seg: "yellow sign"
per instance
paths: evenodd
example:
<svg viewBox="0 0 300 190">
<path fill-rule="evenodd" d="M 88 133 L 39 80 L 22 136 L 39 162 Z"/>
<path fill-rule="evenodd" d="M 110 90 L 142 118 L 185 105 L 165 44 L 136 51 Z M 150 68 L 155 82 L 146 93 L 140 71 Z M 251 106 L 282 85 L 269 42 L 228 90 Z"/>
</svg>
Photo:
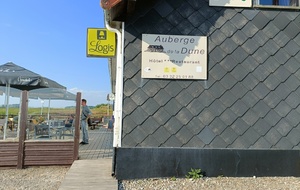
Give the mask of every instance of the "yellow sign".
<svg viewBox="0 0 300 190">
<path fill-rule="evenodd" d="M 115 33 L 108 30 L 104 28 L 88 28 L 87 31 L 87 56 L 90 57 L 111 57 L 115 56 L 116 48 L 116 40 Z"/>
</svg>

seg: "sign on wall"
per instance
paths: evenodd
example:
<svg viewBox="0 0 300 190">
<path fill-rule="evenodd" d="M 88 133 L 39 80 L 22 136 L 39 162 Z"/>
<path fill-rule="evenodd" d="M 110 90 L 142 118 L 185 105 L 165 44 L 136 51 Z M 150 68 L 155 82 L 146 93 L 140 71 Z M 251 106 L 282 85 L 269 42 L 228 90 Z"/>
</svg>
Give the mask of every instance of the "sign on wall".
<svg viewBox="0 0 300 190">
<path fill-rule="evenodd" d="M 142 34 L 142 78 L 152 78 L 175 79 L 207 79 L 207 36 L 194 36 L 172 35 L 148 34 Z"/>
<path fill-rule="evenodd" d="M 209 0 L 209 6 L 214 6 L 231 7 L 252 7 L 252 0 Z"/>
<path fill-rule="evenodd" d="M 116 48 L 116 44 L 115 33 L 108 30 L 104 28 L 88 28 L 87 31 L 87 56 L 90 57 L 111 57 L 115 56 Z"/>
</svg>

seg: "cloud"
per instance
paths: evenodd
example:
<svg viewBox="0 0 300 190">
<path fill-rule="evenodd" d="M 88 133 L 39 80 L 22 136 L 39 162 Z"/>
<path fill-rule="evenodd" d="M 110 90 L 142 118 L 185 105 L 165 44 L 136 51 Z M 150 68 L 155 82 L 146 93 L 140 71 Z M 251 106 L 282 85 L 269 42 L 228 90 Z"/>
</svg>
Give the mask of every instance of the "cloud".
<svg viewBox="0 0 300 190">
<path fill-rule="evenodd" d="M 81 92 L 81 98 L 83 98 L 87 100 L 87 104 L 90 106 L 95 106 L 101 104 L 103 104 L 112 103 L 107 101 L 107 95 L 110 92 L 102 91 L 89 90 L 91 91 L 74 88 L 70 88 L 72 89 L 67 90 L 72 93 L 77 94 L 77 92 Z M 51 100 L 50 105 L 50 107 L 55 108 L 63 108 L 67 106 L 75 106 L 76 102 L 75 101 L 65 100 Z M 41 107 L 42 103 L 40 99 L 30 99 L 29 102 L 29 107 Z M 19 104 L 20 102 L 20 98 L 16 98 L 10 97 L 9 102 L 11 104 Z M 0 96 L 0 105 L 3 105 L 5 101 L 4 94 Z M 49 104 L 48 100 L 44 100 L 43 106 L 48 108 Z"/>
</svg>

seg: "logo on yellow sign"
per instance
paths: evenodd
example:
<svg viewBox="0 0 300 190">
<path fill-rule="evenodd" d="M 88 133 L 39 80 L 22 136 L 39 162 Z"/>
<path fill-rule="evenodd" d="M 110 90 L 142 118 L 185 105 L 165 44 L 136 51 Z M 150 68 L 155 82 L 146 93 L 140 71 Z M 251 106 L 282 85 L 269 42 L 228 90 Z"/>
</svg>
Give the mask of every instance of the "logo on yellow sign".
<svg viewBox="0 0 300 190">
<path fill-rule="evenodd" d="M 92 57 L 92 56 L 99 57 L 111 57 L 115 56 L 116 48 L 116 42 L 115 33 L 110 31 L 106 29 L 96 28 L 88 28 L 87 31 L 87 56 Z"/>
<path fill-rule="evenodd" d="M 168 72 L 176 73 L 177 72 L 177 68 L 176 67 L 168 68 L 170 67 L 165 67 L 164 69 L 164 73 L 170 73 Z"/>
</svg>

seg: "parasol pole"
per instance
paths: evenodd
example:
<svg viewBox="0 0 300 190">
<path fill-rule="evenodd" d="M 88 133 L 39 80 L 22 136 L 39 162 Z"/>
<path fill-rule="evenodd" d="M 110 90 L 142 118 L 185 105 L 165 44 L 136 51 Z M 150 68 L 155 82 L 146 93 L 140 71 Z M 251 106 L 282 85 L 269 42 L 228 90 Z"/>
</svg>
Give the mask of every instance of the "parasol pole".
<svg viewBox="0 0 300 190">
<path fill-rule="evenodd" d="M 22 111 L 20 107 L 19 106 L 18 118 L 17 133 L 17 138 L 19 138 L 20 126 L 20 124 L 21 120 L 20 122 L 21 113 Z M 20 96 L 20 102 L 19 104 L 21 107 L 23 99 L 22 93 L 23 95 L 22 90 Z"/>
<path fill-rule="evenodd" d="M 49 123 L 50 120 L 50 99 L 49 97 L 48 108 L 48 114 L 47 117 Z"/>
<path fill-rule="evenodd" d="M 4 131 L 3 140 L 7 139 L 6 138 L 7 129 L 8 115 L 9 100 L 10 90 L 10 84 L 8 83 L 6 83 L 6 91 L 5 95 L 6 94 L 5 98 L 6 110 L 5 118 Z"/>
</svg>

